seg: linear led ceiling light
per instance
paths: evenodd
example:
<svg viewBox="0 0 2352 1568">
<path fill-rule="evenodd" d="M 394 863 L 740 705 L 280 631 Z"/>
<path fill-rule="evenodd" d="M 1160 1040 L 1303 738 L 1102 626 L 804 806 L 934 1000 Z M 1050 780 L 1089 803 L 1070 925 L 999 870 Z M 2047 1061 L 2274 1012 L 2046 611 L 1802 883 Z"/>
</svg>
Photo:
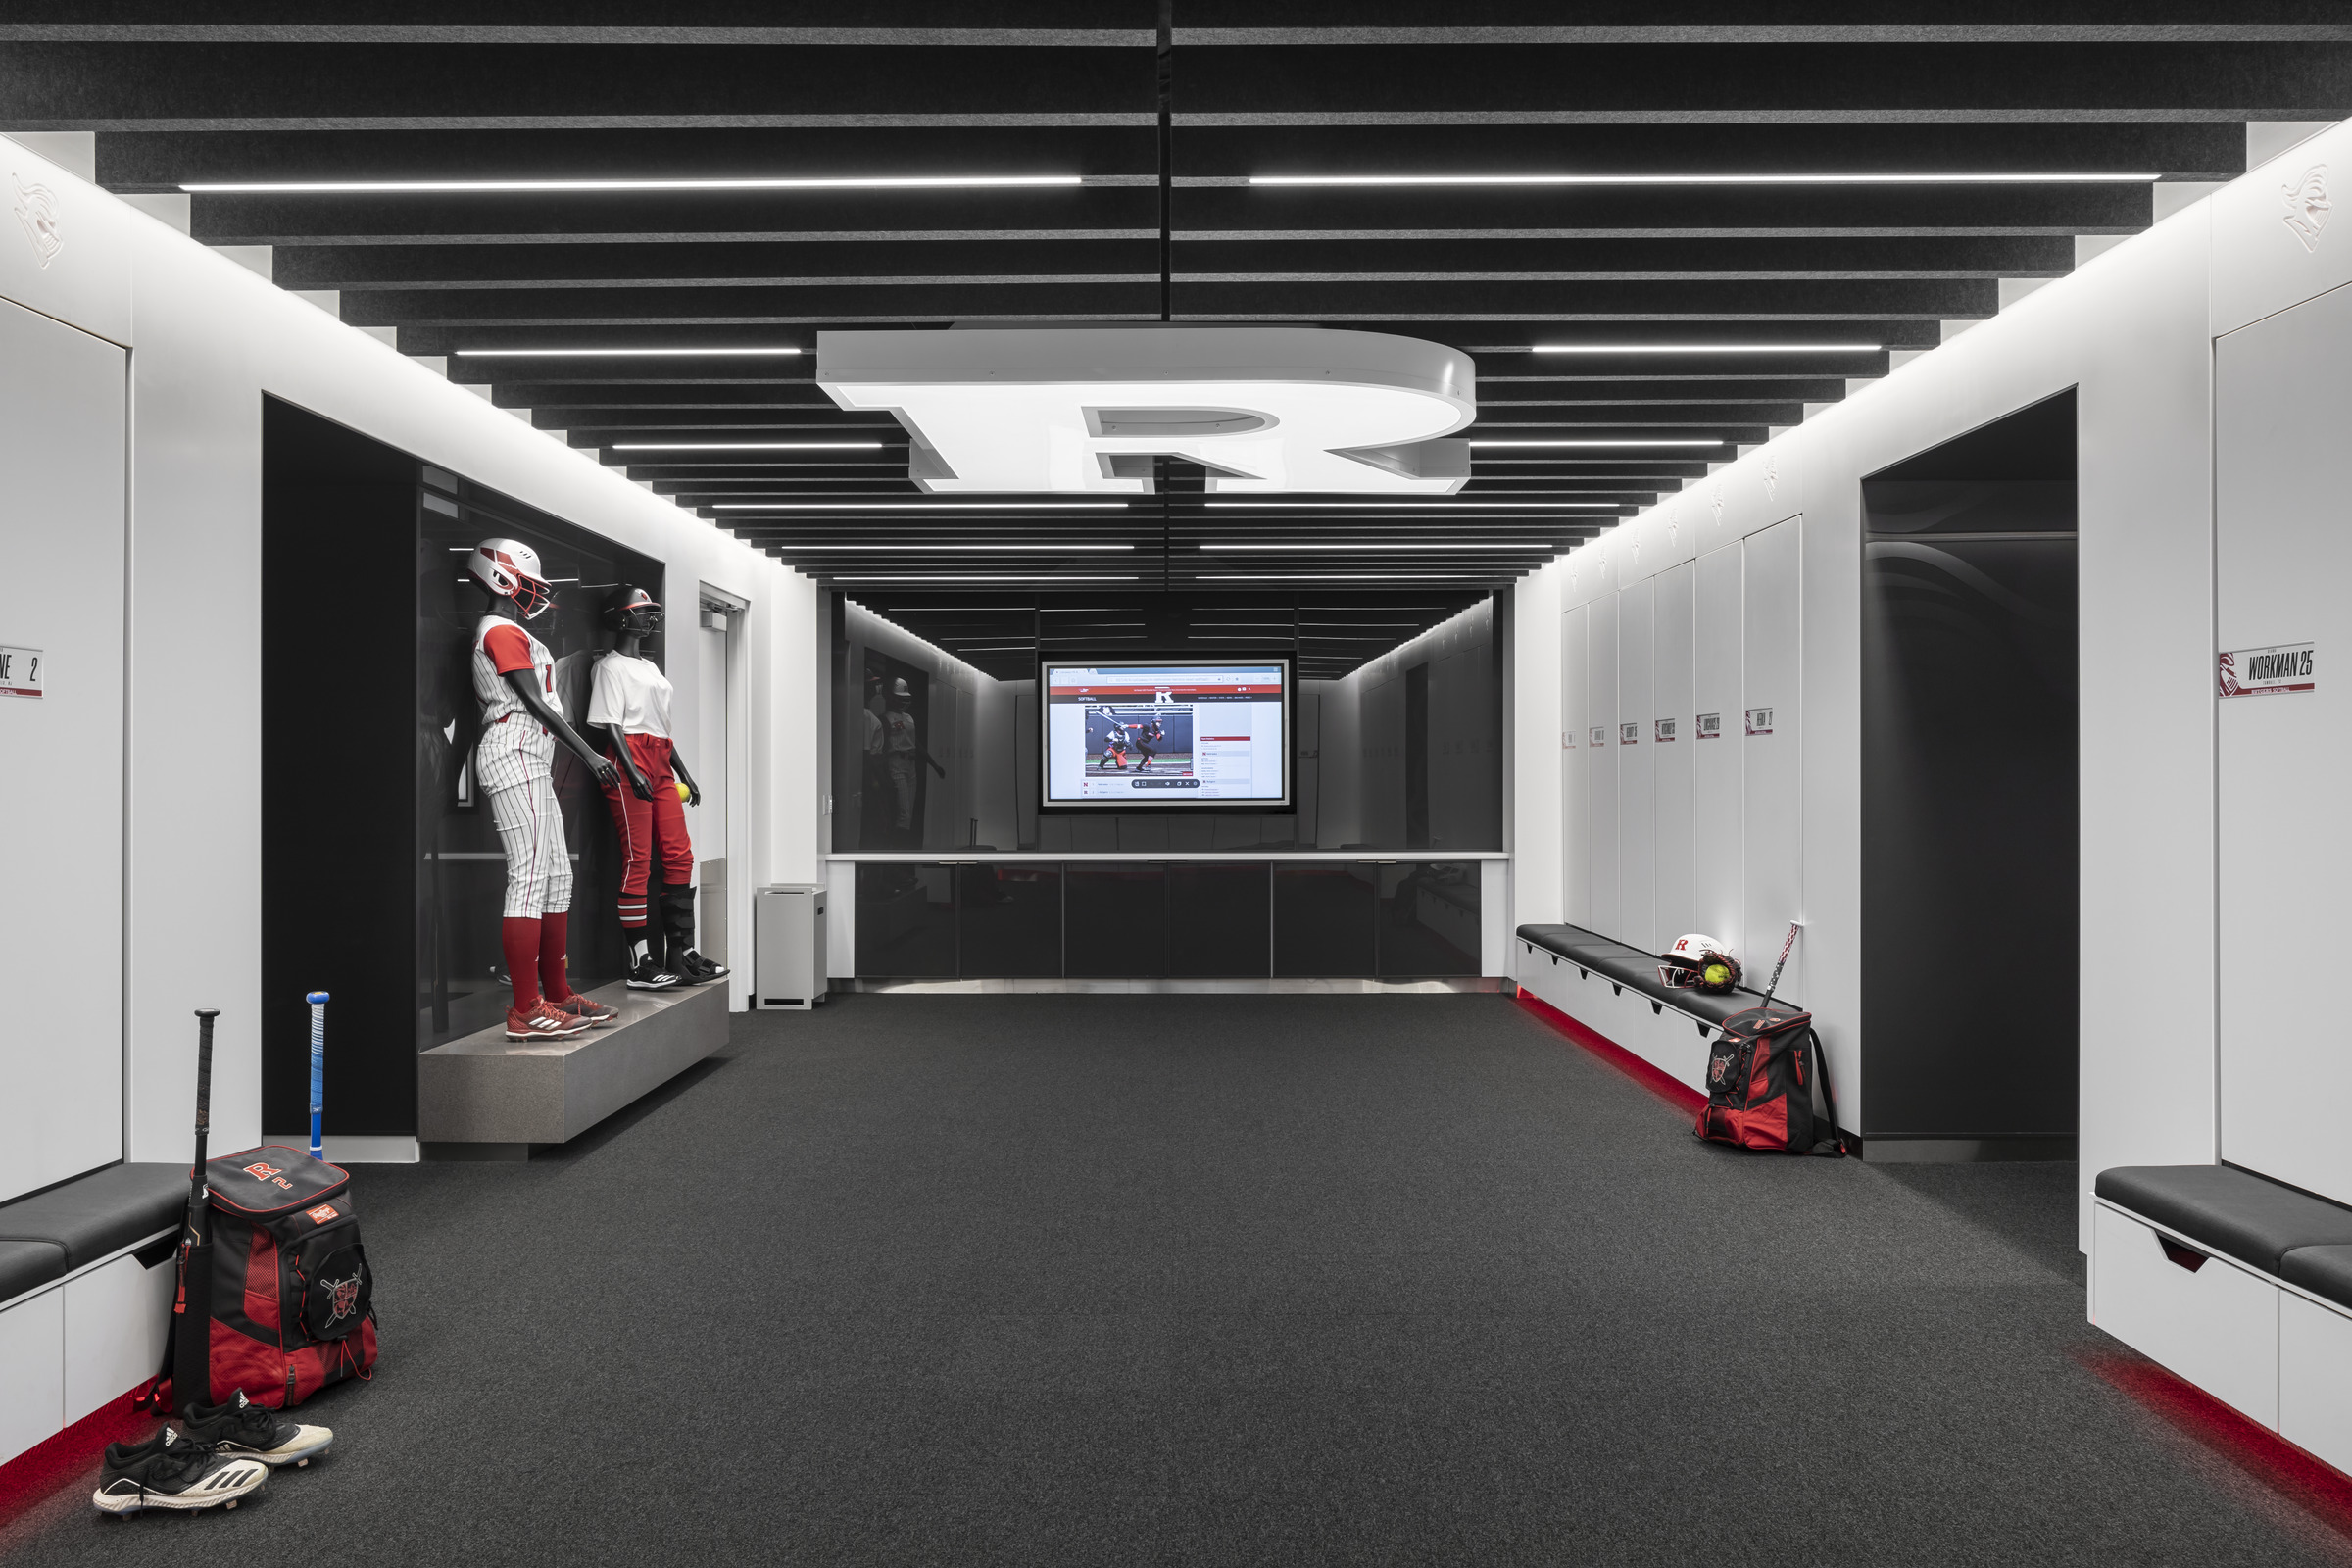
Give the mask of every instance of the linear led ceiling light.
<svg viewBox="0 0 2352 1568">
<path fill-rule="evenodd" d="M 1486 580 L 1480 573 L 1327 573 L 1311 572 L 1307 573 L 1248 574 L 1202 574 L 1200 580 L 1251 581 L 1373 581 L 1403 580 L 1418 581 Z"/>
<path fill-rule="evenodd" d="M 847 511 L 869 510 L 912 511 L 1011 510 L 1017 511 L 1124 509 L 1130 504 L 1123 501 L 1094 502 L 956 502 L 910 501 L 906 502 L 781 502 L 713 504 L 712 510 L 741 511 Z"/>
<path fill-rule="evenodd" d="M 1310 174 L 1250 176 L 1250 185 L 1279 186 L 1644 186 L 1912 184 L 2045 184 L 2152 183 L 2163 177 L 2159 173 L 2128 172 L 1906 172 L 1651 173 L 1373 174 Z"/>
<path fill-rule="evenodd" d="M 970 543 L 808 544 L 780 541 L 775 546 L 790 553 L 832 552 L 869 553 L 888 552 L 1004 552 L 1015 553 L 1118 552 L 1133 551 L 1134 545 L 1125 543 L 1111 544 L 1045 542 L 1021 543 Z"/>
<path fill-rule="evenodd" d="M 1075 174 L 1038 174 L 1030 175 L 953 175 L 807 177 L 345 180 L 181 183 L 179 190 L 192 194 L 586 193 L 686 191 L 755 191 L 1043 187 L 1082 185 L 1083 177 Z"/>
<path fill-rule="evenodd" d="M 667 443 L 612 443 L 606 450 L 620 451 L 787 451 L 809 450 L 879 450 L 882 444 L 877 441 L 814 442 L 712 442 Z"/>
<path fill-rule="evenodd" d="M 600 347 L 586 348 L 564 347 L 462 349 L 454 351 L 457 358 L 634 357 L 775 357 L 798 356 L 805 352 L 802 348 L 789 346 L 734 346 L 699 347 Z"/>
<path fill-rule="evenodd" d="M 1310 543 L 1204 543 L 1198 548 L 1207 552 L 1257 551 L 1282 553 L 1311 551 L 1496 551 L 1516 553 L 1536 553 L 1556 551 L 1559 547 L 1549 540 L 1534 540 L 1523 542 L 1458 542 L 1439 541 Z"/>
<path fill-rule="evenodd" d="M 1534 345 L 1527 352 L 1543 354 L 1632 354 L 1856 353 L 1877 353 L 1885 347 L 1881 343 L 1775 343 L 1581 344 Z"/>
<path fill-rule="evenodd" d="M 1104 576 L 1068 576 L 1047 573 L 949 575 L 846 575 L 834 577 L 834 581 L 865 583 L 937 583 L 959 582 L 985 583 L 1037 582 L 1130 582 L 1138 580 L 1134 575 Z"/>
<path fill-rule="evenodd" d="M 1609 440 L 1568 439 L 1515 439 L 1494 440 L 1472 439 L 1469 444 L 1474 448 L 1683 448 L 1695 447 L 1718 448 L 1728 443 L 1721 439 L 1631 439 Z"/>
<path fill-rule="evenodd" d="M 1410 501 L 1286 501 L 1280 500 L 1209 501 L 1202 504 L 1208 508 L 1275 509 L 1331 508 L 1357 510 L 1377 508 L 1418 507 L 1432 511 L 1470 512 L 1502 509 L 1599 509 L 1616 510 L 1634 503 L 1587 501 L 1487 502 L 1466 499 L 1446 502 Z"/>
</svg>

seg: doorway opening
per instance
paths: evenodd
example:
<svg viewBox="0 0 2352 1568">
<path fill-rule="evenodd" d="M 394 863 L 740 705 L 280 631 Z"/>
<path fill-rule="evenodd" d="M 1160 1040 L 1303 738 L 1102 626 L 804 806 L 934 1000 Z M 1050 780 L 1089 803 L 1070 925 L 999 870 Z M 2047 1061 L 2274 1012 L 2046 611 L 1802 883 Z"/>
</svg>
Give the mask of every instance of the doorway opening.
<svg viewBox="0 0 2352 1568">
<path fill-rule="evenodd" d="M 2079 877 L 2077 514 L 2077 398 L 2072 388 L 1872 475 L 1862 482 L 1862 1035 L 1864 1150 L 1872 1159 L 2073 1158 L 2078 1111 Z"/>
</svg>

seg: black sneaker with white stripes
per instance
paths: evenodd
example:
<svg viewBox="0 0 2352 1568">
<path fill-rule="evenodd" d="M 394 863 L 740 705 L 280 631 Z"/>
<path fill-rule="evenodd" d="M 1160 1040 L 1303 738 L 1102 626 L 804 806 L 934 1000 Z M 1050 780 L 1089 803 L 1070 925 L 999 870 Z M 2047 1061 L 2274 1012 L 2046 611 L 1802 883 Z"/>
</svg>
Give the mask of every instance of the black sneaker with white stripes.
<svg viewBox="0 0 2352 1568">
<path fill-rule="evenodd" d="M 258 1459 L 226 1456 L 167 1427 L 158 1436 L 138 1445 L 109 1444 L 99 1485 L 92 1498 L 97 1509 L 122 1516 L 151 1508 L 196 1510 L 219 1506 L 234 1509 L 238 1500 L 262 1487 L 270 1468 Z"/>
<path fill-rule="evenodd" d="M 227 1457 L 254 1458 L 273 1468 L 289 1464 L 301 1467 L 330 1451 L 334 1437 L 332 1429 L 299 1423 L 279 1412 L 249 1402 L 241 1389 L 232 1401 L 217 1406 L 199 1406 L 188 1412 L 186 1436 Z"/>
<path fill-rule="evenodd" d="M 629 989 L 650 990 L 673 989 L 683 983 L 680 975 L 659 966 L 650 956 L 639 960 L 629 973 L 626 983 Z"/>
</svg>

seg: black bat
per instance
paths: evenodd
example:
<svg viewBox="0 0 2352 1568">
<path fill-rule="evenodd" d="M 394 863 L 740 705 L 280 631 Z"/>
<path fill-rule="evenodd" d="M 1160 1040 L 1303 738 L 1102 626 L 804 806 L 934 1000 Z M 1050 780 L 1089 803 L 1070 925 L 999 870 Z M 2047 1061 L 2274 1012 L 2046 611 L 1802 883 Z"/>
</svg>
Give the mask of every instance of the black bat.
<svg viewBox="0 0 2352 1568">
<path fill-rule="evenodd" d="M 213 1250 L 209 1235 L 209 1191 L 206 1178 L 208 1154 L 210 1079 L 215 1022 L 220 1009 L 196 1009 L 200 1025 L 194 1157 L 188 1205 L 179 1256 L 179 1282 L 174 1307 L 172 1369 L 175 1404 L 184 1412 L 199 1404 L 210 1403 L 209 1339 Z"/>
</svg>

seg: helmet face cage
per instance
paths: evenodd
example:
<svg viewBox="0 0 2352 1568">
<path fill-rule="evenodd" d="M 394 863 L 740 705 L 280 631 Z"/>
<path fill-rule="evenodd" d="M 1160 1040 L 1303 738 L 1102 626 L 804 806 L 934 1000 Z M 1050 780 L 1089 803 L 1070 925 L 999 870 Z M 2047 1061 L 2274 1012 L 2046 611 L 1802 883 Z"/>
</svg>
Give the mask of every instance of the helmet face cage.
<svg viewBox="0 0 2352 1568">
<path fill-rule="evenodd" d="M 515 603 L 525 620 L 534 620 L 553 606 L 554 600 L 553 588 L 539 579 L 525 576 L 518 577 L 515 589 L 509 597 Z"/>
<path fill-rule="evenodd" d="M 612 629 L 619 633 L 649 636 L 660 632 L 664 622 L 663 608 L 643 588 L 628 588 L 607 607 L 606 619 Z"/>
</svg>

